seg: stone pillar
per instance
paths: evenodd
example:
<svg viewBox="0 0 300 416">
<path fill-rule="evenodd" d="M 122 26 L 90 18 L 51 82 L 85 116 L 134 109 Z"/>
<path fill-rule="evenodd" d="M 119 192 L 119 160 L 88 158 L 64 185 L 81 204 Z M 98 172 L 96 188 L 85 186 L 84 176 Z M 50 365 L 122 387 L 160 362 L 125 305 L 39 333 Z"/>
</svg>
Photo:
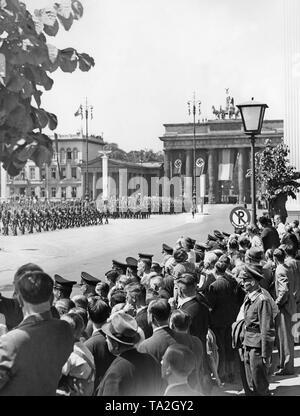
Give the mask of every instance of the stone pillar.
<svg viewBox="0 0 300 416">
<path fill-rule="evenodd" d="M 289 157 L 291 164 L 295 166 L 297 171 L 300 171 L 300 145 L 299 141 L 300 133 L 300 4 L 299 0 L 290 0 L 286 1 L 282 0 L 283 7 L 284 29 L 283 33 L 284 49 L 284 69 L 285 103 L 284 130 L 284 142 L 289 146 L 290 152 Z M 290 198 L 286 206 L 288 211 L 300 211 L 300 196 L 298 192 L 296 201 Z"/>
<path fill-rule="evenodd" d="M 3 168 L 3 164 L 1 162 L 1 171 L 0 175 L 1 179 L 1 198 L 7 198 L 7 177 L 8 179 L 7 171 Z"/>
<path fill-rule="evenodd" d="M 170 178 L 170 151 L 168 150 L 164 150 L 164 176 Z"/>
<path fill-rule="evenodd" d="M 93 181 L 92 185 L 93 195 L 93 200 L 97 199 L 96 198 L 96 172 L 93 172 Z"/>
<path fill-rule="evenodd" d="M 107 200 L 109 195 L 108 194 L 108 157 L 105 153 L 102 157 L 102 169 L 103 187 L 103 200 Z"/>
<path fill-rule="evenodd" d="M 209 183 L 208 192 L 208 204 L 212 204 L 216 203 L 216 187 L 218 178 L 217 175 L 217 154 L 215 150 L 210 149 L 208 152 L 208 167 L 207 171 L 208 177 L 208 185 Z"/>
<path fill-rule="evenodd" d="M 245 179 L 246 173 L 246 167 L 247 149 L 242 147 L 239 151 L 238 162 L 238 178 L 239 198 L 239 204 L 244 204 L 245 200 L 246 192 L 246 177 Z"/>
</svg>

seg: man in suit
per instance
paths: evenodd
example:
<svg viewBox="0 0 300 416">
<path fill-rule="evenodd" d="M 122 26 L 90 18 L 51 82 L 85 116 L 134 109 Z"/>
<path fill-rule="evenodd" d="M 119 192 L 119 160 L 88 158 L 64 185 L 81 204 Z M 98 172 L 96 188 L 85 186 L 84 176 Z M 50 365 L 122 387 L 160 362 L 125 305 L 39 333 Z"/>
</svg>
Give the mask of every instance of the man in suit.
<svg viewBox="0 0 300 416">
<path fill-rule="evenodd" d="M 268 249 L 274 249 L 280 246 L 280 241 L 278 233 L 276 229 L 272 226 L 270 221 L 267 217 L 263 216 L 259 218 L 259 222 L 262 228 L 261 238 L 263 245 L 264 253 Z"/>
<path fill-rule="evenodd" d="M 20 325 L 0 338 L 0 396 L 42 396 L 55 395 L 62 368 L 72 351 L 74 342 L 72 331 L 67 323 L 53 318 L 50 311 L 53 292 L 53 280 L 46 273 L 38 271 L 28 271 L 18 277 L 15 281 L 16 296 L 22 308 L 24 318 Z"/>
<path fill-rule="evenodd" d="M 102 327 L 102 331 L 106 334 L 108 347 L 109 351 L 116 357 L 106 372 L 100 384 L 98 391 L 98 396 L 137 396 L 141 395 L 152 396 L 161 394 L 161 379 L 159 363 L 152 357 L 149 354 L 138 352 L 135 346 L 140 340 L 139 328 L 135 318 L 121 311 L 112 315 L 110 321 Z"/>
<path fill-rule="evenodd" d="M 88 308 L 87 308 L 90 321 L 92 322 L 93 331 L 91 337 L 85 342 L 85 346 L 90 350 L 94 358 L 96 374 L 95 375 L 95 385 L 94 392 L 97 389 L 106 371 L 114 359 L 115 357 L 108 349 L 105 335 L 102 331 L 102 327 L 107 321 L 110 315 L 110 308 L 107 303 L 97 297 L 90 297 L 88 301 Z"/>
<path fill-rule="evenodd" d="M 21 308 L 17 299 L 14 292 L 13 298 L 6 298 L 0 294 L 0 313 L 4 315 L 5 323 L 8 330 L 10 330 L 17 326 L 21 322 L 23 318 L 22 308 Z M 15 281 L 26 271 L 35 270 L 43 271 L 38 265 L 31 263 L 27 263 L 29 264 L 22 265 L 16 272 L 14 276 L 13 285 L 15 285 Z"/>
<path fill-rule="evenodd" d="M 197 396 L 202 395 L 190 387 L 188 380 L 189 375 L 196 369 L 196 358 L 194 353 L 186 346 L 179 344 L 174 344 L 169 346 L 163 356 L 161 362 L 161 369 L 162 377 L 167 381 L 168 385 L 164 393 L 164 396 Z"/>
<path fill-rule="evenodd" d="M 146 304 L 146 290 L 144 286 L 138 283 L 131 283 L 125 287 L 126 293 L 126 298 L 127 304 L 133 306 L 135 313 L 135 318 L 139 326 L 144 332 L 145 338 L 148 338 L 153 334 L 152 327 L 148 322 L 147 315 L 147 310 L 148 308 Z M 125 308 L 126 311 L 126 305 Z"/>
<path fill-rule="evenodd" d="M 260 287 L 259 282 L 262 278 L 262 275 L 248 265 L 245 265 L 244 270 L 238 275 L 243 281 L 244 290 L 248 293 L 242 306 L 244 318 L 244 337 L 243 344 L 245 372 L 250 391 L 246 394 L 257 396 L 265 396 L 270 394 L 269 391 L 268 370 L 270 365 L 275 336 L 275 327 L 272 304 L 270 298 L 263 291 Z"/>
<path fill-rule="evenodd" d="M 276 267 L 275 274 L 275 284 L 276 302 L 279 308 L 279 313 L 276 322 L 276 331 L 279 354 L 279 370 L 274 373 L 276 375 L 289 375 L 294 374 L 294 340 L 292 332 L 292 316 L 297 312 L 296 300 L 293 291 L 295 285 L 294 280 L 295 277 L 291 267 L 284 263 L 286 255 L 283 249 L 280 248 L 275 250 L 273 255 Z"/>
</svg>

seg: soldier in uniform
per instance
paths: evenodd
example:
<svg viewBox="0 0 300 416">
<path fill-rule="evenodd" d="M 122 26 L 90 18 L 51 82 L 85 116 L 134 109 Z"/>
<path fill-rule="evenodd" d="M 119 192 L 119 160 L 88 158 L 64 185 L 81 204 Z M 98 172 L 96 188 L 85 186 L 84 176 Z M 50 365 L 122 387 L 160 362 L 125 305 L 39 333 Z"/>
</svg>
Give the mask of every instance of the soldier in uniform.
<svg viewBox="0 0 300 416">
<path fill-rule="evenodd" d="M 82 294 L 88 298 L 89 297 L 97 295 L 95 289 L 98 282 L 99 284 L 100 280 L 89 274 L 85 272 L 82 272 L 81 275 L 81 283 L 80 283 Z"/>
<path fill-rule="evenodd" d="M 259 273 L 248 265 L 245 265 L 243 272 L 239 274 L 239 278 L 243 279 L 243 287 L 247 294 L 243 303 L 242 308 L 244 316 L 244 339 L 243 343 L 244 351 L 244 365 L 248 384 L 251 390 L 251 395 L 258 396 L 265 396 L 270 395 L 269 390 L 268 370 L 269 370 L 271 363 L 272 350 L 274 345 L 275 337 L 275 326 L 273 312 L 273 308 L 270 297 L 264 294 L 258 282 L 264 277 Z"/>
<path fill-rule="evenodd" d="M 57 300 L 64 299 L 70 299 L 70 297 L 73 287 L 73 285 L 77 283 L 76 281 L 70 281 L 55 273 L 54 278 L 55 281 L 53 289 L 54 295 L 54 301 L 56 302 Z"/>
</svg>

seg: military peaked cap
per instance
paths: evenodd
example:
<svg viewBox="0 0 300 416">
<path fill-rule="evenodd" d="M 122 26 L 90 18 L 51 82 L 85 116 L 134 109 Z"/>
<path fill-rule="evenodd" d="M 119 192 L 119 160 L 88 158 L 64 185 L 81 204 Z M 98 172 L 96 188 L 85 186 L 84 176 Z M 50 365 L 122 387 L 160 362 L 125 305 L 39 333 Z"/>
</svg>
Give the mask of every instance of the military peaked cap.
<svg viewBox="0 0 300 416">
<path fill-rule="evenodd" d="M 100 280 L 89 274 L 85 272 L 82 272 L 81 275 L 81 279 L 86 283 L 90 285 L 95 286 L 100 282 Z"/>
<path fill-rule="evenodd" d="M 239 277 L 243 279 L 252 278 L 258 281 L 260 281 L 263 277 L 264 276 L 255 269 L 249 265 L 247 264 L 245 264 L 243 268 L 243 270 L 239 275 Z"/>
<path fill-rule="evenodd" d="M 196 245 L 195 243 L 194 250 L 197 251 L 204 251 L 209 249 L 209 246 L 207 244 L 203 243 L 197 243 Z"/>
<path fill-rule="evenodd" d="M 115 267 L 120 269 L 124 272 L 122 273 L 125 273 L 128 266 L 126 263 L 122 263 L 122 262 L 116 260 L 112 260 L 113 267 Z"/>
<path fill-rule="evenodd" d="M 137 269 L 138 260 L 132 257 L 127 257 L 126 260 L 127 267 L 134 268 L 132 269 Z"/>
<path fill-rule="evenodd" d="M 214 236 L 218 239 L 222 240 L 224 237 L 224 236 L 220 231 L 216 230 L 214 230 Z"/>
<path fill-rule="evenodd" d="M 173 254 L 173 248 L 164 243 L 162 245 L 162 249 L 168 253 Z"/>
<path fill-rule="evenodd" d="M 230 237 L 230 234 L 226 232 L 223 231 L 222 233 L 224 236 L 225 237 Z"/>
<path fill-rule="evenodd" d="M 215 241 L 217 241 L 217 238 L 216 237 L 211 235 L 212 234 L 208 234 L 208 240 Z"/>
<path fill-rule="evenodd" d="M 153 254 L 138 253 L 139 258 L 142 259 L 147 259 L 151 261 L 152 263 L 152 260 Z"/>
<path fill-rule="evenodd" d="M 70 281 L 55 273 L 54 278 L 55 281 L 54 288 L 59 289 L 67 288 L 71 288 L 74 287 L 72 286 L 78 282 L 75 281 Z"/>
</svg>

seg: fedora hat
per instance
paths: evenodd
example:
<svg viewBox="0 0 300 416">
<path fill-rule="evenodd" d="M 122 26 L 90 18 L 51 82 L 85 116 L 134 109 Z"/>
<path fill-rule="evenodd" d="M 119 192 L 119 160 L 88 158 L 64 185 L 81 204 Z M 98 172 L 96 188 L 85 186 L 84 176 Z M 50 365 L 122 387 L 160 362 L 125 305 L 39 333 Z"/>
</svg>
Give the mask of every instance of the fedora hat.
<svg viewBox="0 0 300 416">
<path fill-rule="evenodd" d="M 139 328 L 135 318 L 124 312 L 120 311 L 119 313 L 115 313 L 111 315 L 110 321 L 102 326 L 101 330 L 108 336 L 118 342 L 125 345 L 133 345 L 137 344 L 140 340 L 140 334 L 138 331 Z"/>
</svg>

